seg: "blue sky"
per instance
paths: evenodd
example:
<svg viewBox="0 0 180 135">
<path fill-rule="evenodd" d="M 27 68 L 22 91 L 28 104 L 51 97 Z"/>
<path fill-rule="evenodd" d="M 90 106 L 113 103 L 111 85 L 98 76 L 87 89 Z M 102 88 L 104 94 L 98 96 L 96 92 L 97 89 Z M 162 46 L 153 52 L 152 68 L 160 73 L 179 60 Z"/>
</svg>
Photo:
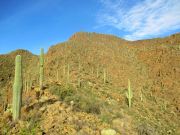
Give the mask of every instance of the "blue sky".
<svg viewBox="0 0 180 135">
<path fill-rule="evenodd" d="M 46 52 L 51 45 L 68 40 L 69 37 L 76 32 L 80 31 L 93 32 L 112 34 L 130 40 L 134 40 L 166 36 L 180 31 L 180 4 L 179 0 L 110 0 L 0 0 L 0 54 L 9 52 L 13 50 L 20 49 L 26 49 L 36 54 L 38 54 L 41 47 L 45 48 Z"/>
</svg>

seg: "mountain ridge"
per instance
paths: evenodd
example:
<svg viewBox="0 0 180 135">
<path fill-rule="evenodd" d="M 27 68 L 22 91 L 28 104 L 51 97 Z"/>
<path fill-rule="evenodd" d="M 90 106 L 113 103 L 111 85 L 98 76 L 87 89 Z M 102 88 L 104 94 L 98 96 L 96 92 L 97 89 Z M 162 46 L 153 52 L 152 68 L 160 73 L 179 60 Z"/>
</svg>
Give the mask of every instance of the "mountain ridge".
<svg viewBox="0 0 180 135">
<path fill-rule="evenodd" d="M 179 40 L 180 34 L 179 32 L 174 34 L 168 35 L 170 36 L 159 37 L 155 38 L 145 39 L 130 41 L 114 35 L 112 34 L 105 34 L 93 32 L 78 32 L 74 33 L 72 36 L 71 35 L 67 41 L 61 42 L 50 46 L 49 48 L 50 48 L 59 44 L 62 44 L 67 42 L 70 41 L 76 40 L 76 38 L 74 37 L 81 38 L 83 37 L 81 36 L 86 37 L 90 36 L 88 35 L 99 36 L 100 38 L 109 37 L 107 38 L 112 38 L 116 39 L 120 41 L 121 39 L 124 42 L 131 44 L 129 45 L 133 44 L 147 42 L 155 40 L 157 43 L 157 40 L 164 40 L 168 41 L 166 40 L 178 39 L 178 42 L 180 42 Z M 21 52 L 26 51 L 31 53 L 34 55 L 37 55 L 35 54 L 34 54 L 30 51 L 25 49 L 17 49 L 19 50 L 15 50 L 8 52 L 10 53 L 6 53 L 0 54 L 1 55 L 6 55 L 11 54 L 11 53 L 20 51 Z"/>
<path fill-rule="evenodd" d="M 180 103 L 179 99 L 180 91 L 180 64 L 180 34 L 176 34 L 162 39 L 154 39 L 142 41 L 126 41 L 117 37 L 100 34 L 86 33 L 77 33 L 68 40 L 68 41 L 51 46 L 45 56 L 45 62 L 44 69 L 46 92 L 53 93 L 50 97 L 54 97 L 54 95 L 60 96 L 61 102 L 54 103 L 48 102 L 48 106 L 53 108 L 55 106 L 56 110 L 62 104 L 70 105 L 69 101 L 74 101 L 75 105 L 75 111 L 81 111 L 77 113 L 85 117 L 90 113 L 94 113 L 92 118 L 108 122 L 109 126 L 118 118 L 118 123 L 121 122 L 126 125 L 125 129 L 129 135 L 137 133 L 138 128 L 147 134 L 150 135 L 148 126 L 143 124 L 143 128 L 138 126 L 145 122 L 155 131 L 161 134 L 166 134 L 171 130 L 173 135 L 178 129 L 178 120 L 180 109 Z M 19 54 L 22 55 L 23 65 L 23 80 L 26 82 L 31 82 L 31 87 L 29 86 L 27 91 L 26 83 L 24 85 L 24 90 L 23 105 L 29 102 L 29 98 L 33 97 L 31 104 L 34 103 L 35 91 L 39 86 L 39 57 L 26 50 L 17 50 L 5 55 L 0 55 L 0 100 L 0 114 L 1 112 L 1 103 L 5 103 L 10 104 L 12 97 L 12 89 L 14 77 L 14 62 L 15 56 Z M 127 82 L 128 78 L 131 82 L 133 95 L 133 107 L 130 109 L 128 108 L 125 94 L 127 90 Z M 56 117 L 60 118 L 61 113 L 54 114 L 50 111 L 47 111 L 48 115 L 52 116 L 55 121 L 56 125 L 63 125 L 62 121 L 56 121 Z M 47 124 L 45 132 L 53 134 L 54 130 L 51 129 L 51 125 Z M 74 125 L 68 128 L 73 128 L 73 132 L 76 132 L 79 128 L 74 128 L 72 127 L 78 123 L 73 123 Z M 65 122 L 66 126 L 73 121 L 69 120 Z M 99 135 L 101 127 L 98 126 L 97 135 Z M 38 109 L 31 109 L 36 115 Z M 23 116 L 25 117 L 29 115 L 27 111 Z M 43 117 L 42 119 L 42 123 L 47 123 Z M 46 108 L 46 106 L 42 104 L 41 109 Z M 91 127 L 88 127 L 89 130 L 96 130 Z M 102 103 L 105 108 L 98 106 Z M 70 86 L 67 88 L 67 79 Z M 66 117 L 69 118 L 68 113 L 65 113 Z M 71 115 L 76 112 L 70 111 Z M 94 97 L 95 97 L 99 100 L 95 101 Z M 125 119 L 129 119 L 127 123 L 125 121 Z M 131 120 L 134 124 L 129 124 Z M 87 114 L 83 114 L 85 110 Z M 118 129 L 117 132 L 122 133 Z M 55 127 L 59 130 L 58 126 Z M 86 128 L 81 128 L 85 130 Z"/>
</svg>

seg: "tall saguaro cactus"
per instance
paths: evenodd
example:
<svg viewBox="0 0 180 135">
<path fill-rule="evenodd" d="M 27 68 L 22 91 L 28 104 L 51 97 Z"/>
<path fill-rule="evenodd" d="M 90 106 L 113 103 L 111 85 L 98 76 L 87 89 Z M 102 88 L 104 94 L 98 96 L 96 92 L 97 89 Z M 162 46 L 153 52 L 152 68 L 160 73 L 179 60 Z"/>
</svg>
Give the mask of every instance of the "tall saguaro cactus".
<svg viewBox="0 0 180 135">
<path fill-rule="evenodd" d="M 128 78 L 128 92 L 126 92 L 126 95 L 128 100 L 128 104 L 129 108 L 131 108 L 132 100 L 133 95 L 132 92 L 130 84 L 130 80 Z"/>
<path fill-rule="evenodd" d="M 15 61 L 15 76 L 13 88 L 13 112 L 12 110 L 13 114 L 13 120 L 18 120 L 20 118 L 20 114 L 22 101 L 22 90 L 23 86 L 22 71 L 22 63 L 21 56 L 19 55 L 17 55 Z"/>
<path fill-rule="evenodd" d="M 39 80 L 40 86 L 40 90 L 44 89 L 43 88 L 44 74 L 44 50 L 45 49 L 41 48 L 40 57 L 40 74 L 39 78 L 40 76 Z"/>
</svg>

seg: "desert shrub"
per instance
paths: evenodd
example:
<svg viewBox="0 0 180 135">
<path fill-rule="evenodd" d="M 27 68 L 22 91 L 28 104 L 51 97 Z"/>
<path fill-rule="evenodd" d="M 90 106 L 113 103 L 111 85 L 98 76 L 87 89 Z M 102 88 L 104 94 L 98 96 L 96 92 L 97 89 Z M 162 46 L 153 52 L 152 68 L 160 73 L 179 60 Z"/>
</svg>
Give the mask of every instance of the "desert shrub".
<svg viewBox="0 0 180 135">
<path fill-rule="evenodd" d="M 39 124 L 37 123 L 31 122 L 29 127 L 25 127 L 20 129 L 19 134 L 20 135 L 36 135 L 38 130 L 39 130 Z"/>
<path fill-rule="evenodd" d="M 70 87 L 63 87 L 59 85 L 51 85 L 53 86 L 49 86 L 51 87 L 49 88 L 51 93 L 58 96 L 61 101 L 64 101 L 65 99 L 65 98 L 73 96 L 75 93 L 75 91 L 71 88 L 73 87 L 68 86 Z"/>
<path fill-rule="evenodd" d="M 92 93 L 92 91 L 87 88 L 83 88 L 76 90 L 71 87 L 64 87 L 56 85 L 52 86 L 50 88 L 51 93 L 56 95 L 58 96 L 60 100 L 65 101 L 68 105 L 72 101 L 74 102 L 73 109 L 76 111 L 83 111 L 89 113 L 100 114 L 100 105 L 99 101 L 98 101 L 96 96 Z"/>
<path fill-rule="evenodd" d="M 42 114 L 39 112 L 31 111 L 24 121 L 28 122 L 23 124 L 25 124 L 24 126 L 20 128 L 19 133 L 19 135 L 36 135 L 39 130 L 40 132 L 40 123 L 39 125 L 40 119 Z"/>
<path fill-rule="evenodd" d="M 158 134 L 153 127 L 145 123 L 144 123 L 138 126 L 138 135 L 158 135 Z"/>
<path fill-rule="evenodd" d="M 108 114 L 102 114 L 100 117 L 101 121 L 106 123 L 110 123 L 112 121 L 112 117 Z"/>
<path fill-rule="evenodd" d="M 74 110 L 79 111 L 83 111 L 89 113 L 100 114 L 100 103 L 98 103 L 97 99 L 93 96 L 91 94 L 87 95 L 82 94 L 84 93 L 77 92 L 76 94 L 70 97 L 66 98 L 66 102 L 74 101 Z"/>
<path fill-rule="evenodd" d="M 78 89 L 75 94 L 66 98 L 65 101 L 69 103 L 71 101 L 75 102 L 74 103 L 74 110 L 79 111 L 83 111 L 89 113 L 100 114 L 100 103 L 95 94 L 91 93 L 93 92 L 87 88 L 82 88 L 84 89 Z"/>
<path fill-rule="evenodd" d="M 2 122 L 1 121 L 0 128 L 0 134 L 4 135 L 8 135 L 9 131 L 10 131 L 11 127 L 8 123 Z"/>
</svg>

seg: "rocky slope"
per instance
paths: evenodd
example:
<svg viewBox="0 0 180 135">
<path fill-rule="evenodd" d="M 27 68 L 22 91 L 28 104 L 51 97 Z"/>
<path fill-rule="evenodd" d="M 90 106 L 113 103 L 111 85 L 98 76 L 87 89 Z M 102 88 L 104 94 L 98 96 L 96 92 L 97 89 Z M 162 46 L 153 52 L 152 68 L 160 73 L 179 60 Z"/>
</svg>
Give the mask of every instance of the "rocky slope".
<svg viewBox="0 0 180 135">
<path fill-rule="evenodd" d="M 37 102 L 35 96 L 35 89 L 38 89 L 38 57 L 26 51 L 22 50 L 16 51 L 6 55 L 0 55 L 0 68 L 1 104 L 1 109 L 2 119 L 9 117 L 7 126 L 3 121 L 1 121 L 0 130 L 4 133 L 27 134 L 36 130 L 40 134 L 76 134 L 89 135 L 100 134 L 103 129 L 110 128 L 114 130 L 119 134 L 138 134 L 142 135 L 167 134 L 178 134 L 178 130 L 180 111 L 180 94 L 180 34 L 176 34 L 165 38 L 161 38 L 137 41 L 127 41 L 111 35 L 98 34 L 94 33 L 85 33 L 81 32 L 75 34 L 66 42 L 55 45 L 50 48 L 45 56 L 45 75 L 46 91 L 48 94 L 41 97 L 42 103 Z M 4 105 L 11 104 L 11 96 L 12 82 L 14 74 L 14 59 L 17 54 L 23 55 L 23 72 L 25 82 L 31 82 L 30 87 L 24 87 L 23 105 L 22 114 L 23 120 L 15 124 L 11 122 L 10 115 L 3 111 Z M 127 80 L 130 79 L 133 92 L 133 105 L 131 109 L 128 109 L 125 93 L 127 89 Z M 69 71 L 69 76 L 66 75 Z M 32 122 L 34 119 L 35 123 Z"/>
</svg>

